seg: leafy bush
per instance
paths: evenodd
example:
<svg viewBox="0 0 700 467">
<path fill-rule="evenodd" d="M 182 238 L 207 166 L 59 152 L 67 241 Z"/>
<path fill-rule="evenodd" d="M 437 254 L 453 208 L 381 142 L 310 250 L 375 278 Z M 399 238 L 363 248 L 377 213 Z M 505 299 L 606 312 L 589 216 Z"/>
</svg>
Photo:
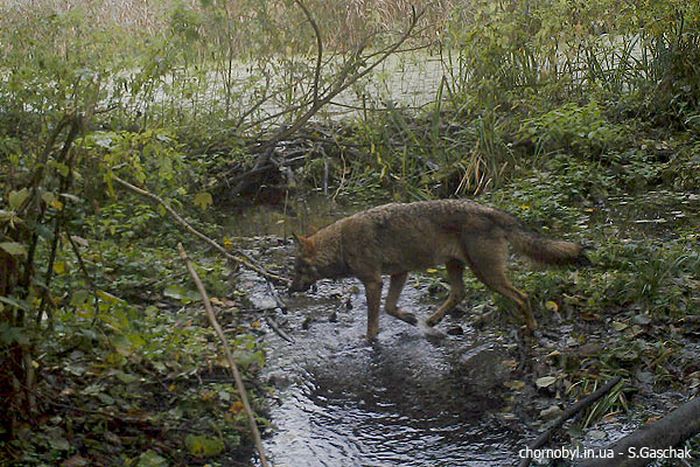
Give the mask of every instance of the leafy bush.
<svg viewBox="0 0 700 467">
<path fill-rule="evenodd" d="M 582 155 L 599 156 L 608 149 L 619 145 L 623 137 L 623 128 L 607 121 L 601 109 L 597 103 L 593 101 L 583 106 L 573 103 L 569 103 L 536 117 L 525 120 L 519 131 L 520 138 L 524 138 L 534 141 L 536 146 L 535 156 L 545 153 L 567 151 Z"/>
</svg>

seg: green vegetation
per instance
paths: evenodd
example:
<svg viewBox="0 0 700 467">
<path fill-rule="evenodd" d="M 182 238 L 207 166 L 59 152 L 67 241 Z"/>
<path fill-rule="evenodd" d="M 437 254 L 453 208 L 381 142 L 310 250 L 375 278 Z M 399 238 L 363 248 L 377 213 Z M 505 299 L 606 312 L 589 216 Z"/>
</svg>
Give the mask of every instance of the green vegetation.
<svg viewBox="0 0 700 467">
<path fill-rule="evenodd" d="M 257 203 L 292 204 L 318 191 L 340 203 L 372 204 L 385 199 L 406 200 L 474 196 L 564 236 L 590 243 L 595 268 L 577 272 L 518 272 L 516 281 L 530 291 L 534 307 L 549 311 L 544 326 L 583 318 L 568 336 L 578 342 L 605 342 L 598 351 L 547 360 L 562 389 L 573 395 L 585 393 L 612 374 L 633 377 L 640 368 L 654 375 L 653 386 L 660 391 L 700 380 L 697 356 L 683 351 L 684 343 L 699 332 L 698 188 L 700 180 L 700 3 L 675 0 L 620 2 L 614 0 L 501 2 L 478 0 L 454 8 L 416 1 L 416 15 L 402 2 L 375 0 L 362 9 L 325 1 L 147 2 L 144 10 L 122 9 L 113 2 L 89 2 L 61 9 L 48 0 L 30 8 L 18 0 L 0 8 L 0 395 L 0 460 L 26 465 L 36 463 L 159 465 L 199 462 L 246 463 L 253 449 L 242 406 L 228 380 L 221 350 L 200 312 L 199 297 L 175 251 L 178 241 L 187 244 L 231 334 L 259 417 L 266 389 L 254 381 L 264 361 L 256 319 L 227 262 L 178 228 L 163 208 L 122 188 L 121 178 L 157 194 L 200 231 L 232 250 L 239 246 L 215 219 Z M 407 69 L 428 57 L 438 60 L 444 76 L 435 83 L 429 103 L 417 109 L 377 90 L 396 86 L 390 72 L 376 72 L 385 53 Z M 625 394 L 618 391 L 589 420 L 626 405 Z M 484 303 L 491 295 L 472 281 L 469 303 Z M 343 120 L 331 117 L 331 102 L 353 111 Z"/>
</svg>

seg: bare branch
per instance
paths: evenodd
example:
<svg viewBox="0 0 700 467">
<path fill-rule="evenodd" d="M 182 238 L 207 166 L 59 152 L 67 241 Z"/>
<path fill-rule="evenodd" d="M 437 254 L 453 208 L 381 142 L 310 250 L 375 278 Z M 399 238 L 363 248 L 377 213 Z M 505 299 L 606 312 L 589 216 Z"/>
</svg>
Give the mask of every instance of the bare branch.
<svg viewBox="0 0 700 467">
<path fill-rule="evenodd" d="M 234 359 L 227 339 L 220 325 L 217 320 L 209 298 L 203 284 L 194 268 L 191 260 L 181 243 L 177 245 L 180 256 L 183 260 L 202 298 L 203 304 L 210 323 L 221 341 L 236 387 L 245 410 L 248 416 L 250 427 L 259 456 L 261 465 L 265 467 L 269 465 L 266 458 L 262 443 L 260 434 L 255 419 L 255 415 L 249 403 L 245 387 L 239 371 Z"/>
<path fill-rule="evenodd" d="M 650 459 L 640 456 L 633 456 L 631 452 L 639 453 L 645 446 L 651 452 L 679 445 L 685 441 L 700 433 L 700 397 L 694 397 L 661 419 L 638 430 L 603 448 L 614 453 L 614 458 L 601 458 L 589 460 L 582 467 L 640 467 L 648 464 Z"/>
<path fill-rule="evenodd" d="M 601 398 L 611 390 L 622 380 L 620 376 L 614 378 L 604 385 L 592 393 L 568 407 L 556 421 L 552 425 L 549 429 L 544 432 L 533 442 L 528 446 L 532 451 L 545 445 L 551 437 L 554 432 L 563 425 L 565 421 L 572 417 L 582 410 L 591 405 Z M 531 458 L 525 456 L 517 467 L 528 467 L 531 462 Z"/>
<path fill-rule="evenodd" d="M 317 47 L 317 55 L 314 78 L 313 91 L 313 101 L 315 105 L 318 101 L 318 91 L 319 85 L 323 51 L 323 44 L 320 29 L 310 12 L 301 0 L 295 0 L 295 2 L 302 10 L 307 18 L 313 29 L 316 37 Z"/>
<path fill-rule="evenodd" d="M 375 68 L 401 47 L 401 46 L 411 35 L 424 11 L 418 13 L 413 9 L 410 23 L 406 30 L 397 41 L 390 46 L 372 55 L 379 57 L 373 62 L 360 71 L 352 72 L 353 68 L 364 60 L 360 54 L 364 47 L 360 47 L 355 53 L 353 58 L 348 61 L 332 83 L 323 97 L 319 97 L 310 108 L 293 123 L 289 126 L 279 131 L 261 146 L 257 148 L 258 151 L 275 145 L 280 141 L 285 139 L 296 132 L 314 116 L 322 107 L 331 102 L 333 98 L 373 71 Z"/>
<path fill-rule="evenodd" d="M 273 281 L 287 285 L 291 284 L 288 279 L 268 271 L 242 252 L 238 251 L 232 254 L 212 239 L 197 230 L 186 221 L 165 201 L 156 195 L 144 189 L 137 187 L 113 174 L 113 179 L 123 186 L 134 192 L 151 199 L 163 206 L 173 219 L 188 231 L 215 248 L 227 258 L 232 261 L 256 272 L 262 276 Z"/>
</svg>

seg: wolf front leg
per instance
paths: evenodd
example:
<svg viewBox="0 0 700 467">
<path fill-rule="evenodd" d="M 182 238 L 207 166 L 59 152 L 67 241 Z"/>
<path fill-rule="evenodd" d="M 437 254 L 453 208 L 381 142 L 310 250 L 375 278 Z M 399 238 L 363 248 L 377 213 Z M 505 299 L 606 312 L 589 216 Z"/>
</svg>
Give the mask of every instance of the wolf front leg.
<svg viewBox="0 0 700 467">
<path fill-rule="evenodd" d="M 409 324 L 416 325 L 417 321 L 416 317 L 411 313 L 406 312 L 397 307 L 399 297 L 407 279 L 408 273 L 407 272 L 391 275 L 391 279 L 385 305 L 385 309 L 388 314 L 397 318 Z"/>
<path fill-rule="evenodd" d="M 382 283 L 381 277 L 380 276 L 364 282 L 368 310 L 367 333 L 367 340 L 375 340 L 379 330 L 379 317 L 381 297 Z"/>
</svg>

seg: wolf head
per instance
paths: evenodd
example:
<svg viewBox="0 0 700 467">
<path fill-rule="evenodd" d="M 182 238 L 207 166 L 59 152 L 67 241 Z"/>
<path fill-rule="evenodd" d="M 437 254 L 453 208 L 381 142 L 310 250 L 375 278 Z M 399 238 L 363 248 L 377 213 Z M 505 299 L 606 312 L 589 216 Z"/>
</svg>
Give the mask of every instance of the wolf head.
<svg viewBox="0 0 700 467">
<path fill-rule="evenodd" d="M 315 282 L 321 278 L 316 265 L 317 255 L 316 247 L 313 240 L 308 237 L 302 237 L 294 235 L 295 240 L 297 244 L 297 251 L 294 268 L 294 276 L 291 284 L 289 288 L 289 292 L 300 292 L 308 290 Z"/>
</svg>

